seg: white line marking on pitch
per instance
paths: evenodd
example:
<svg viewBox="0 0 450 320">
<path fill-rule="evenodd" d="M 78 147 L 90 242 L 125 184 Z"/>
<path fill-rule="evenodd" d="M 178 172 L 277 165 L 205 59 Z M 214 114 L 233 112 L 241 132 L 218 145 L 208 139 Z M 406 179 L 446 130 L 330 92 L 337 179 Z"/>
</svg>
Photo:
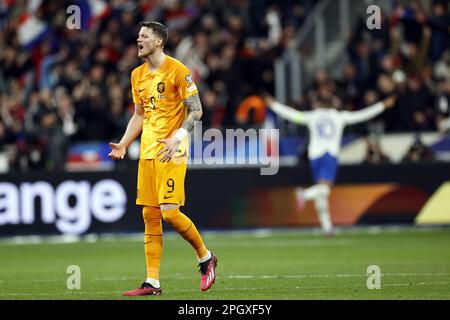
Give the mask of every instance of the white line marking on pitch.
<svg viewBox="0 0 450 320">
<path fill-rule="evenodd" d="M 114 295 L 119 295 L 123 292 L 119 291 L 95 292 L 85 291 L 80 292 L 61 293 L 62 295 L 67 297 L 71 296 L 90 295 L 104 295 L 109 296 Z M 408 286 L 410 287 L 418 285 L 446 285 L 450 284 L 450 281 L 442 281 L 438 282 L 430 282 L 408 283 L 397 283 L 383 284 L 383 286 Z M 273 293 L 275 287 L 225 287 L 220 290 L 227 291 L 243 291 L 268 290 Z M 51 296 L 55 297 L 55 293 L 1 293 L 0 297 L 5 296 L 11 297 L 30 296 L 39 296 L 46 297 Z M 295 286 L 295 289 L 303 290 L 306 289 L 317 289 L 336 288 L 336 285 L 331 285 L 327 286 Z M 198 292 L 198 290 L 194 289 L 176 289 L 172 292 Z M 350 285 L 339 285 L 339 288 L 346 287 L 363 287 L 359 285 L 354 286 Z"/>
<path fill-rule="evenodd" d="M 339 274 L 308 274 L 286 275 L 234 275 L 222 276 L 222 278 L 235 279 L 294 279 L 317 278 L 340 278 L 363 277 L 368 277 L 365 273 L 358 274 L 354 273 L 341 273 Z M 385 273 L 380 276 L 391 277 L 397 276 L 402 277 L 429 277 L 450 276 L 450 273 Z M 138 277 L 97 277 L 88 279 L 91 281 L 139 281 Z M 0 283 L 11 282 L 32 282 L 36 283 L 45 282 L 59 282 L 64 280 L 58 279 L 9 279 L 5 280 L 0 280 Z M 180 274 L 178 275 L 167 276 L 163 279 L 183 279 L 187 280 L 196 278 L 193 276 L 185 276 Z"/>
<path fill-rule="evenodd" d="M 338 277 L 336 278 L 345 277 L 367 277 L 367 275 L 363 273 L 359 274 L 312 274 L 290 275 L 284 275 L 280 276 L 270 275 L 261 275 L 257 276 L 249 275 L 231 275 L 227 278 L 234 279 L 258 279 L 285 278 L 289 279 L 294 278 L 331 278 Z M 404 277 L 411 276 L 445 276 L 450 275 L 450 273 L 385 273 L 380 276 L 406 276 Z"/>
</svg>

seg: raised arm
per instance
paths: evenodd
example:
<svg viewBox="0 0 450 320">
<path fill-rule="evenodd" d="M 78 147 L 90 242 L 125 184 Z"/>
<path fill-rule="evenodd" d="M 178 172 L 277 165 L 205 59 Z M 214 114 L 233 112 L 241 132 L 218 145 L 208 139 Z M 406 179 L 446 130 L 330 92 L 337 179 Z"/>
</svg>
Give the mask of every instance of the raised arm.
<svg viewBox="0 0 450 320">
<path fill-rule="evenodd" d="M 119 143 L 110 143 L 112 150 L 108 155 L 110 157 L 114 160 L 119 160 L 124 158 L 126 153 L 127 149 L 134 140 L 138 137 L 142 130 L 144 117 L 144 108 L 140 105 L 135 104 L 135 110 L 133 115 L 129 121 L 127 128 L 122 138 Z"/>
<path fill-rule="evenodd" d="M 374 104 L 361 110 L 352 112 L 342 112 L 343 117 L 345 124 L 350 125 L 359 123 L 364 122 L 373 118 L 382 113 L 386 108 L 390 108 L 394 106 L 396 99 L 393 95 L 384 100 Z"/>
<path fill-rule="evenodd" d="M 285 119 L 294 123 L 299 124 L 303 124 L 307 123 L 308 118 L 308 114 L 307 113 L 296 110 L 275 100 L 273 97 L 269 96 L 265 96 L 264 99 L 268 107 L 272 109 L 276 114 Z"/>
</svg>

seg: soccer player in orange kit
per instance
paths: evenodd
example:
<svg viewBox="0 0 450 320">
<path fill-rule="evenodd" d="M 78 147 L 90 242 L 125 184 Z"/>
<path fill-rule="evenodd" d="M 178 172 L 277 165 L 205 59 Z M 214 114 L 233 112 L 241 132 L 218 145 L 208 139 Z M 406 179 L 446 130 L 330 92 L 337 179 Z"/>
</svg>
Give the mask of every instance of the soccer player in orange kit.
<svg viewBox="0 0 450 320">
<path fill-rule="evenodd" d="M 139 288 L 124 293 L 123 296 L 161 295 L 162 291 L 159 280 L 160 263 L 162 251 L 162 219 L 176 230 L 196 250 L 201 276 L 200 290 L 207 291 L 215 281 L 215 270 L 217 263 L 217 258 L 205 245 L 194 223 L 180 211 L 179 207 L 185 203 L 184 182 L 186 171 L 189 133 L 202 115 L 202 108 L 198 91 L 188 68 L 179 61 L 165 54 L 163 50 L 168 37 L 167 29 L 163 24 L 156 22 L 142 22 L 137 41 L 138 49 L 138 56 L 145 61 L 131 72 L 131 85 L 135 111 L 120 142 L 110 144 L 112 150 L 108 155 L 115 160 L 123 159 L 130 144 L 141 134 L 140 160 L 139 160 L 136 204 L 142 206 L 145 231 L 144 241 L 147 272 L 147 278 Z"/>
</svg>

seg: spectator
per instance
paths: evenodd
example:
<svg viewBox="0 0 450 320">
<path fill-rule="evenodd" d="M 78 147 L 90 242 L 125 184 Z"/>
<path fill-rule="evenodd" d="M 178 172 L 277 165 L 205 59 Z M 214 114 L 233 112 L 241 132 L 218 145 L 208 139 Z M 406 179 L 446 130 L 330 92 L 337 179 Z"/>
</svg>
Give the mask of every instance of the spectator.
<svg viewBox="0 0 450 320">
<path fill-rule="evenodd" d="M 448 12 L 448 1 L 444 0 L 435 0 L 432 7 L 432 15 L 428 20 L 428 24 L 430 25 L 432 33 L 431 32 L 430 51 L 430 57 L 433 63 L 439 60 L 447 48 L 449 48 L 450 21 L 450 16 Z"/>
<path fill-rule="evenodd" d="M 434 65 L 433 72 L 433 76 L 437 79 L 450 79 L 450 49 L 447 49 L 444 53 L 439 61 Z"/>
<path fill-rule="evenodd" d="M 376 138 L 377 137 L 368 137 L 367 139 L 366 137 L 367 150 L 365 158 L 363 162 L 363 164 L 368 164 L 372 165 L 377 164 L 385 164 L 390 163 L 390 162 L 389 158 L 385 155 L 381 149 L 379 142 Z"/>
<path fill-rule="evenodd" d="M 400 95 L 397 103 L 400 120 L 399 129 L 402 131 L 427 131 L 433 129 L 432 117 L 433 113 L 431 106 L 430 94 L 419 77 L 410 77 L 407 81 L 407 87 L 405 92 Z"/>
<path fill-rule="evenodd" d="M 204 93 L 202 101 L 203 111 L 202 122 L 203 126 L 207 127 L 220 128 L 221 126 L 223 116 L 224 112 L 224 106 L 220 104 L 219 95 L 213 90 L 209 90 Z"/>
<path fill-rule="evenodd" d="M 435 107 L 437 115 L 436 120 L 436 125 L 441 133 L 445 133 L 450 130 L 450 79 L 439 82 L 438 94 L 436 98 Z"/>
<path fill-rule="evenodd" d="M 352 64 L 347 64 L 344 68 L 344 74 L 343 79 L 337 81 L 337 94 L 351 110 L 355 109 L 359 98 L 360 92 L 360 87 L 361 85 L 359 81 L 356 76 L 356 67 Z"/>
<path fill-rule="evenodd" d="M 429 162 L 434 161 L 434 156 L 432 150 L 428 147 L 424 145 L 419 136 L 417 136 L 416 139 L 404 157 L 402 161 L 404 163 L 408 163 Z"/>
<path fill-rule="evenodd" d="M 246 126 L 250 125 L 253 127 L 256 125 L 260 125 L 263 123 L 265 116 L 265 103 L 263 99 L 259 96 L 255 95 L 251 95 L 244 99 L 239 105 L 236 114 L 236 119 L 238 123 L 242 126 Z"/>
</svg>

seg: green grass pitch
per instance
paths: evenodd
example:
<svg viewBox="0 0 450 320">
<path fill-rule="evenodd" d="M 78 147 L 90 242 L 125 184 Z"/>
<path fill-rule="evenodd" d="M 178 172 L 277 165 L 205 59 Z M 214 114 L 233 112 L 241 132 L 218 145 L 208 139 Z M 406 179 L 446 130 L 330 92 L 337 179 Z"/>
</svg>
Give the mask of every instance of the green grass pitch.
<svg viewBox="0 0 450 320">
<path fill-rule="evenodd" d="M 199 276 L 194 251 L 175 233 L 165 233 L 163 256 L 161 266 L 161 280 L 163 295 L 159 297 L 138 297 L 137 299 L 171 300 L 262 299 L 450 299 L 450 228 L 433 228 L 385 229 L 362 228 L 358 229 L 343 229 L 333 238 L 325 238 L 318 233 L 310 230 L 293 229 L 256 232 L 242 232 L 204 233 L 205 242 L 218 256 L 217 280 L 214 286 L 207 292 L 199 292 Z M 88 236 L 77 242 L 60 243 L 49 240 L 34 244 L 19 244 L 6 240 L 0 240 L 0 299 L 131 299 L 120 295 L 124 291 L 133 289 L 141 283 L 145 276 L 145 261 L 141 236 L 106 237 L 102 236 L 97 239 Z M 65 272 L 70 264 L 81 268 L 81 289 L 68 290 L 65 283 L 70 275 Z M 367 269 L 368 265 L 378 265 L 381 270 L 381 288 L 369 290 L 367 286 Z"/>
</svg>

